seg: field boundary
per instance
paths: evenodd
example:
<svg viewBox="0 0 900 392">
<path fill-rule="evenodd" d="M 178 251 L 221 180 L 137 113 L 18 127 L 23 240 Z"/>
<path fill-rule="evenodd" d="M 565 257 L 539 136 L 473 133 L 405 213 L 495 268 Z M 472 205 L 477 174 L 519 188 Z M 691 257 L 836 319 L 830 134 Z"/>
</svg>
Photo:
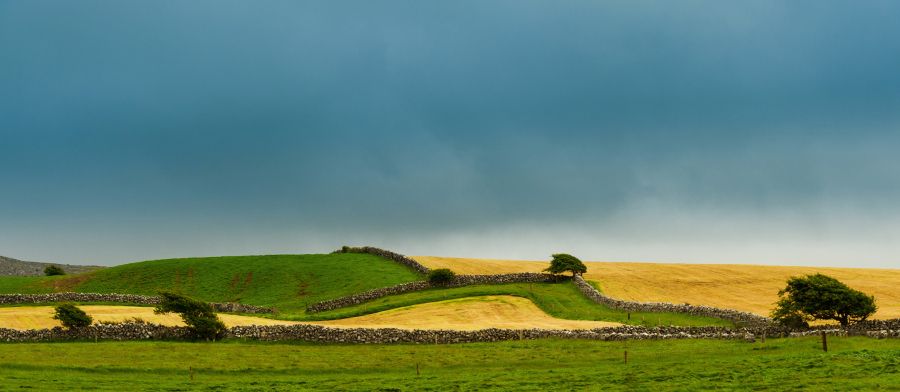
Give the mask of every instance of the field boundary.
<svg viewBox="0 0 900 392">
<path fill-rule="evenodd" d="M 772 319 L 751 313 L 736 310 L 686 304 L 676 304 L 661 302 L 641 302 L 621 300 L 606 296 L 587 282 L 581 276 L 577 275 L 572 279 L 574 283 L 583 294 L 594 302 L 602 304 L 614 309 L 630 311 L 663 312 L 669 312 L 711 317 L 733 321 L 738 326 L 754 327 L 767 325 L 772 323 Z"/>
<path fill-rule="evenodd" d="M 446 284 L 437 285 L 424 281 L 411 282 L 367 291 L 330 300 L 323 301 L 309 305 L 306 309 L 307 313 L 314 313 L 342 308 L 359 304 L 387 296 L 438 288 L 451 288 L 483 284 L 537 283 L 555 283 L 570 280 L 570 277 L 557 275 L 534 273 L 513 273 L 509 274 L 483 275 L 456 275 L 452 281 Z"/>
<path fill-rule="evenodd" d="M 430 269 L 422 264 L 410 258 L 398 253 L 374 247 L 366 246 L 361 247 L 343 246 L 342 248 L 334 251 L 333 254 L 346 253 L 360 253 L 373 255 L 388 259 L 404 265 L 416 271 L 421 274 L 426 275 L 430 272 Z"/>
<path fill-rule="evenodd" d="M 35 294 L 0 294 L 0 305 L 27 304 L 44 304 L 64 302 L 103 302 L 148 305 L 157 305 L 160 301 L 160 296 L 151 296 L 131 294 L 105 293 L 86 293 L 63 292 L 59 293 Z M 224 303 L 210 303 L 217 312 L 234 313 L 263 314 L 274 313 L 272 308 L 229 302 Z"/>
<path fill-rule="evenodd" d="M 555 338 L 617 341 L 626 340 L 710 339 L 742 340 L 755 343 L 757 337 L 798 337 L 825 334 L 844 336 L 866 336 L 874 338 L 900 338 L 900 319 L 859 323 L 846 329 L 829 326 L 818 327 L 800 331 L 774 327 L 730 329 L 723 327 L 659 327 L 625 326 L 599 328 L 586 330 L 544 329 L 485 329 L 473 331 L 441 330 L 407 330 L 392 328 L 338 328 L 315 325 L 236 326 L 226 330 L 225 337 L 258 341 L 304 341 L 322 343 L 365 344 L 390 344 L 394 343 L 439 344 L 507 341 Z M 20 330 L 0 328 L 0 342 L 18 343 L 23 342 L 79 341 L 100 340 L 191 340 L 190 330 L 186 328 L 143 323 L 123 323 L 119 324 L 98 324 L 83 328 L 67 330 L 60 327 L 49 329 Z"/>
</svg>

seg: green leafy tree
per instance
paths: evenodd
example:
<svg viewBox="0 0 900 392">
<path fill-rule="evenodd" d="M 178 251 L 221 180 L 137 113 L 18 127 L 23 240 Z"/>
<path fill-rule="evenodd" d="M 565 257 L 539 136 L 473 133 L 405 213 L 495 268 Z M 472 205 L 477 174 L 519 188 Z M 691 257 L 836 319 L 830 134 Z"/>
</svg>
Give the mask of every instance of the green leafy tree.
<svg viewBox="0 0 900 392">
<path fill-rule="evenodd" d="M 47 276 L 64 275 L 66 274 L 64 270 L 60 267 L 56 265 L 48 265 L 44 270 L 44 274 Z"/>
<path fill-rule="evenodd" d="M 74 305 L 70 304 L 63 304 L 56 307 L 53 319 L 59 320 L 66 329 L 73 329 L 87 327 L 92 323 L 93 319 L 82 310 Z"/>
<path fill-rule="evenodd" d="M 157 314 L 168 313 L 175 313 L 179 314 L 184 322 L 191 330 L 196 338 L 211 340 L 216 340 L 223 337 L 226 329 L 224 324 L 216 315 L 213 307 L 208 303 L 190 298 L 180 294 L 169 292 L 161 292 L 162 299 L 153 312 Z"/>
<path fill-rule="evenodd" d="M 573 276 L 585 273 L 588 270 L 581 260 L 571 255 L 561 253 L 559 254 L 553 254 L 550 267 L 544 270 L 553 274 L 557 274 L 565 272 L 571 272 Z"/>
<path fill-rule="evenodd" d="M 428 274 L 428 279 L 429 283 L 437 285 L 444 285 L 449 283 L 455 278 L 456 274 L 452 270 L 444 268 L 430 270 Z"/>
<path fill-rule="evenodd" d="M 853 289 L 834 278 L 821 274 L 815 274 L 802 277 L 793 277 L 789 279 L 785 288 L 779 291 L 779 300 L 771 315 L 773 319 L 784 325 L 796 327 L 808 325 L 808 321 L 817 320 L 836 320 L 844 327 L 851 323 L 865 320 L 877 310 L 874 297 Z"/>
</svg>

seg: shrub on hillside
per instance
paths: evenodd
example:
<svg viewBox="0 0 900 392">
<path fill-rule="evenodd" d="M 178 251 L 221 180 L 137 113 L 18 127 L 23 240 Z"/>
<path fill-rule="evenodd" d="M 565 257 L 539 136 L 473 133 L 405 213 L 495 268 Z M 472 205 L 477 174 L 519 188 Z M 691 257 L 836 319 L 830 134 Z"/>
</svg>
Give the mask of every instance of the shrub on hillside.
<svg viewBox="0 0 900 392">
<path fill-rule="evenodd" d="M 59 320 L 66 329 L 73 329 L 87 327 L 92 323 L 93 319 L 82 310 L 74 305 L 70 304 L 63 304 L 56 307 L 53 319 Z"/>
<path fill-rule="evenodd" d="M 794 327 L 808 326 L 808 321 L 817 320 L 836 320 L 844 327 L 851 323 L 865 320 L 877 310 L 874 297 L 853 289 L 834 278 L 821 274 L 816 274 L 803 277 L 793 277 L 788 280 L 787 286 L 778 293 L 780 298 L 772 314 L 772 318 L 783 325 Z"/>
<path fill-rule="evenodd" d="M 64 275 L 66 274 L 64 270 L 60 267 L 55 265 L 48 265 L 44 270 L 44 274 L 47 276 Z"/>
<path fill-rule="evenodd" d="M 456 274 L 452 270 L 444 268 L 431 270 L 428 274 L 428 282 L 435 285 L 444 285 L 449 283 L 455 278 Z"/>
<path fill-rule="evenodd" d="M 164 292 L 160 294 L 162 298 L 160 302 L 155 308 L 154 313 L 158 314 L 165 313 L 178 313 L 191 331 L 195 338 L 209 340 L 216 340 L 223 337 L 226 329 L 223 322 L 216 315 L 213 307 L 208 303 L 197 300 L 180 294 L 168 292 Z"/>
<path fill-rule="evenodd" d="M 544 270 L 553 274 L 557 274 L 565 272 L 571 272 L 573 276 L 582 274 L 586 272 L 586 267 L 581 260 L 571 255 L 562 253 L 558 254 L 553 254 L 550 267 Z"/>
</svg>

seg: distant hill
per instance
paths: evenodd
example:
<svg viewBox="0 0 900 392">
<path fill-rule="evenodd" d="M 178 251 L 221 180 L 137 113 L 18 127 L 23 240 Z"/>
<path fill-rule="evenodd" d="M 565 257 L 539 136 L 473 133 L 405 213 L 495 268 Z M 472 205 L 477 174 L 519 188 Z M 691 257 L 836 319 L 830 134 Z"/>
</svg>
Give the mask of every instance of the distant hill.
<svg viewBox="0 0 900 392">
<path fill-rule="evenodd" d="M 7 257 L 0 256 L 0 276 L 40 276 L 44 275 L 44 269 L 51 264 L 59 266 L 68 274 L 76 274 L 99 269 L 104 267 L 96 266 L 75 265 L 51 263 L 24 261 Z"/>
</svg>

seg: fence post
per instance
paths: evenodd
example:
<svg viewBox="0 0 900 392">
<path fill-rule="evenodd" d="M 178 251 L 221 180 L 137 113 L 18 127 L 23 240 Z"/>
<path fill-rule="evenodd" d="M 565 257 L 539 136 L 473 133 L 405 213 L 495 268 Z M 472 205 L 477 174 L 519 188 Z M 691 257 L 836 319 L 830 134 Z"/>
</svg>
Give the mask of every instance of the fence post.
<svg viewBox="0 0 900 392">
<path fill-rule="evenodd" d="M 828 351 L 827 342 L 827 335 L 825 331 L 822 331 L 821 334 L 822 339 L 822 343 L 823 351 L 826 352 Z"/>
<path fill-rule="evenodd" d="M 628 353 L 626 349 L 624 352 L 624 364 L 626 364 L 627 366 L 628 360 Z"/>
</svg>

